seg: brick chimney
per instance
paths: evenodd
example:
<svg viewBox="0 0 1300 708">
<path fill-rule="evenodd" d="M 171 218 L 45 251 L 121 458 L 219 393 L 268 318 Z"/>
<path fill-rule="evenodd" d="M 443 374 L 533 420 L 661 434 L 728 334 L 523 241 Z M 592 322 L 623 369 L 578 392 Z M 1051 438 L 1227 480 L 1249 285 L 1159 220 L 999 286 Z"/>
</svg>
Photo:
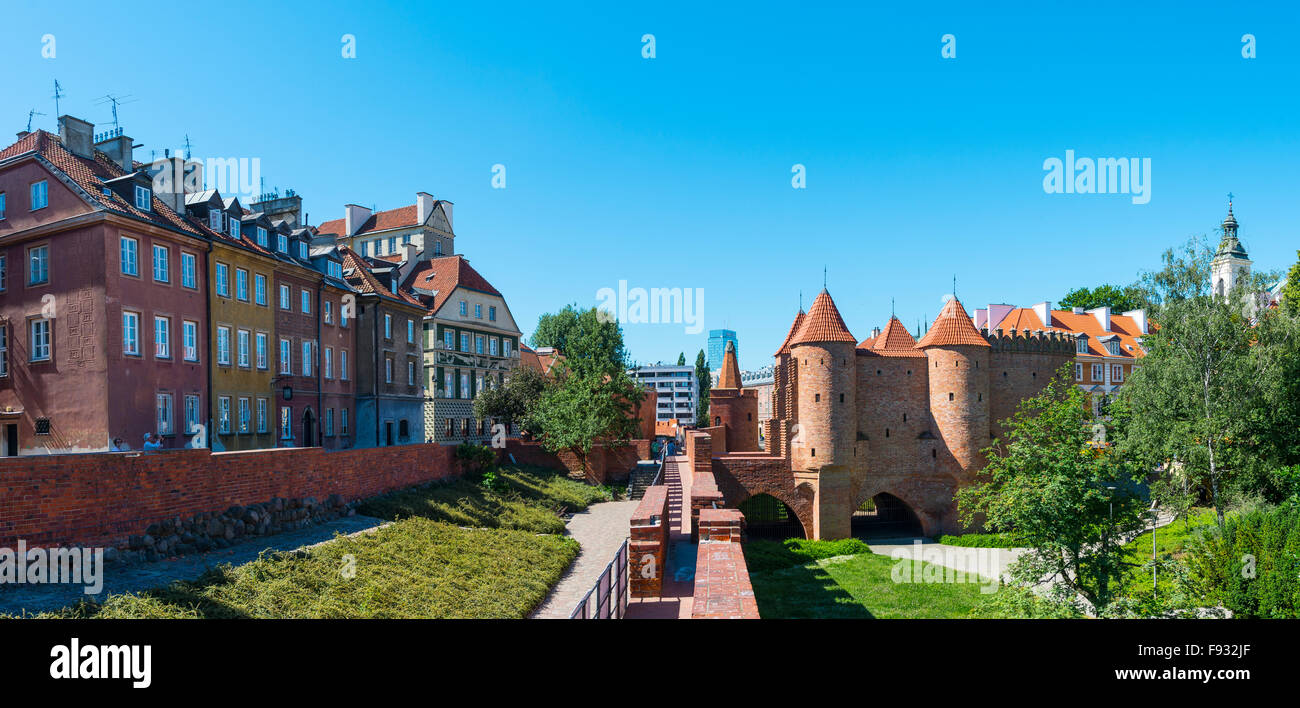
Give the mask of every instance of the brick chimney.
<svg viewBox="0 0 1300 708">
<path fill-rule="evenodd" d="M 357 231 L 370 217 L 372 213 L 370 209 L 353 204 L 349 204 L 345 206 L 345 229 L 347 237 L 355 235 Z"/>
<path fill-rule="evenodd" d="M 63 147 L 76 156 L 93 160 L 93 146 L 92 141 L 94 128 L 93 124 L 68 115 L 58 117 L 60 141 Z"/>
</svg>

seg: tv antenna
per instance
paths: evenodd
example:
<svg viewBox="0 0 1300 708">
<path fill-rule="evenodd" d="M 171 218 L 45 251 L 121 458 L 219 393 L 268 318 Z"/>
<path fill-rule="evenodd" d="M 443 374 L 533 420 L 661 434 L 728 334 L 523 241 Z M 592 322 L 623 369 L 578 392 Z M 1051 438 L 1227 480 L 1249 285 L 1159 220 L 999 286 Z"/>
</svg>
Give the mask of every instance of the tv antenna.
<svg viewBox="0 0 1300 708">
<path fill-rule="evenodd" d="M 32 128 L 32 121 L 34 116 L 42 116 L 47 115 L 34 109 L 34 108 L 29 111 L 29 116 L 26 128 L 26 131 L 30 133 Z"/>
<path fill-rule="evenodd" d="M 119 123 L 118 110 L 119 106 L 135 102 L 136 100 L 131 95 L 115 96 L 111 94 L 107 94 L 95 103 L 98 105 L 111 104 L 114 130 L 120 127 Z"/>
<path fill-rule="evenodd" d="M 53 97 L 56 103 L 56 116 L 60 115 L 59 106 L 59 101 L 62 96 L 66 95 L 63 91 L 57 79 L 54 82 L 54 92 Z"/>
</svg>

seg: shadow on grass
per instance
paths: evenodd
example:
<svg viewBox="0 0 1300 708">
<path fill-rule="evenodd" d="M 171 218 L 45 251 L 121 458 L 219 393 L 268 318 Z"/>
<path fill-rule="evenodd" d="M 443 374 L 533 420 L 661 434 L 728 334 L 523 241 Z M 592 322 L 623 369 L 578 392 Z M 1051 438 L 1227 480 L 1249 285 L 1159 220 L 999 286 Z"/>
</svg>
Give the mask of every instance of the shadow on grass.
<svg viewBox="0 0 1300 708">
<path fill-rule="evenodd" d="M 760 616 L 764 618 L 805 619 L 874 619 L 874 615 L 849 593 L 820 565 L 808 564 L 755 573 L 751 572 L 751 579 Z"/>
</svg>

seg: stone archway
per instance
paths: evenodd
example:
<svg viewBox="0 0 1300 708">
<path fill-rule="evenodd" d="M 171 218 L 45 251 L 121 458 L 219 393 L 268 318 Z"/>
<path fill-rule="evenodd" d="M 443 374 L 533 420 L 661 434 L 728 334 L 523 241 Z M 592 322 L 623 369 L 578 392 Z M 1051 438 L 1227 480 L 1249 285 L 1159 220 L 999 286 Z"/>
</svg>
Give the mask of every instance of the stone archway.
<svg viewBox="0 0 1300 708">
<path fill-rule="evenodd" d="M 858 531 L 875 531 L 871 527 L 874 522 L 879 522 L 882 531 L 889 531 L 895 536 L 934 536 L 943 531 L 942 515 L 918 501 L 928 498 L 923 489 L 908 488 L 907 484 L 875 484 L 865 483 L 859 490 L 852 508 L 854 535 L 859 535 Z M 884 514 L 873 519 L 867 514 L 858 515 L 860 511 L 866 511 L 867 502 L 873 502 Z"/>
<path fill-rule="evenodd" d="M 807 538 L 803 523 L 791 507 L 773 495 L 759 492 L 750 496 L 736 506 L 745 515 L 745 533 L 748 539 L 781 540 L 788 538 Z"/>
<path fill-rule="evenodd" d="M 925 530 L 919 516 L 906 502 L 894 495 L 887 492 L 881 492 L 859 504 L 852 512 L 851 523 L 851 533 L 856 538 L 874 538 L 913 537 L 923 535 Z"/>
</svg>

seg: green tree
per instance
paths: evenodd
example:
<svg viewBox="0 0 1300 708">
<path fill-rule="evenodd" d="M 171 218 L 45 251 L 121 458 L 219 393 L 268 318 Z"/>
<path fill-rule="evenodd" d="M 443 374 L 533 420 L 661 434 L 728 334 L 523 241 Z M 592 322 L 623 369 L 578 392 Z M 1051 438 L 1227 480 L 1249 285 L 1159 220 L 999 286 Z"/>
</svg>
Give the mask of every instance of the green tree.
<svg viewBox="0 0 1300 708">
<path fill-rule="evenodd" d="M 1060 301 L 1059 306 L 1064 309 L 1079 307 L 1090 309 L 1108 306 L 1114 311 L 1120 313 L 1144 308 L 1148 305 L 1138 285 L 1119 287 L 1105 283 L 1093 289 L 1082 287 L 1072 290 Z"/>
<path fill-rule="evenodd" d="M 1281 308 L 1292 316 L 1300 316 L 1300 249 L 1297 253 L 1298 261 L 1289 269 L 1286 282 L 1281 293 Z"/>
<path fill-rule="evenodd" d="M 531 416 L 541 398 L 547 383 L 546 377 L 535 369 L 525 366 L 520 366 L 510 372 L 503 386 L 487 389 L 480 392 L 473 402 L 474 415 L 479 419 L 490 418 L 498 419 L 508 424 L 517 423 L 524 429 L 535 435 L 540 432 L 532 421 Z"/>
<path fill-rule="evenodd" d="M 565 357 L 565 364 L 570 370 L 583 374 L 599 374 L 612 375 L 616 372 L 625 371 L 628 365 L 621 328 L 618 322 L 607 313 L 594 308 L 580 309 L 575 305 L 567 305 L 555 314 L 548 313 L 541 316 L 531 340 L 534 347 L 554 347 Z"/>
<path fill-rule="evenodd" d="M 1080 596 L 1099 612 L 1121 595 L 1128 566 L 1122 544 L 1128 536 L 1140 532 L 1145 523 L 1145 504 L 1135 492 L 1133 470 L 1109 449 L 1095 444 L 1088 396 L 1073 384 L 1071 367 L 1067 364 L 1036 397 L 1021 402 L 1015 415 L 1005 423 L 1007 434 L 984 451 L 988 463 L 973 485 L 958 492 L 963 521 L 973 525 L 982 521 L 990 530 L 1010 533 L 1029 550 L 1011 566 L 1012 582 L 1025 589 L 1052 579 L 1051 600 L 1073 605 Z"/>
<path fill-rule="evenodd" d="M 686 361 L 685 357 L 684 352 L 679 353 L 679 358 L 677 364 L 679 366 L 686 366 Z"/>
<path fill-rule="evenodd" d="M 643 390 L 624 372 L 620 371 L 613 375 L 565 370 L 558 380 L 547 386 L 529 419 L 537 426 L 543 446 L 552 452 L 569 451 L 585 464 L 595 442 L 602 441 L 614 445 L 624 444 L 638 433 L 638 422 L 633 416 L 636 406 L 644 395 Z"/>
<path fill-rule="evenodd" d="M 695 364 L 695 371 L 699 389 L 699 396 L 697 410 L 696 427 L 701 428 L 709 427 L 709 393 L 711 389 L 711 373 L 704 350 L 700 349 Z"/>
<path fill-rule="evenodd" d="M 1254 336 L 1247 306 L 1247 288 L 1237 288 L 1226 297 L 1215 297 L 1210 290 L 1210 262 L 1214 254 L 1203 241 L 1192 240 L 1178 252 L 1171 248 L 1164 253 L 1164 269 L 1142 276 L 1148 292 L 1157 304 L 1158 331 L 1143 338 L 1146 355 L 1117 395 L 1129 414 L 1119 432 L 1121 450 L 1152 469 L 1160 468 L 1170 475 L 1185 475 L 1196 488 L 1204 490 L 1216 509 L 1219 525 L 1223 526 L 1227 486 L 1242 469 L 1247 451 L 1244 444 L 1260 401 L 1251 347 Z"/>
</svg>

